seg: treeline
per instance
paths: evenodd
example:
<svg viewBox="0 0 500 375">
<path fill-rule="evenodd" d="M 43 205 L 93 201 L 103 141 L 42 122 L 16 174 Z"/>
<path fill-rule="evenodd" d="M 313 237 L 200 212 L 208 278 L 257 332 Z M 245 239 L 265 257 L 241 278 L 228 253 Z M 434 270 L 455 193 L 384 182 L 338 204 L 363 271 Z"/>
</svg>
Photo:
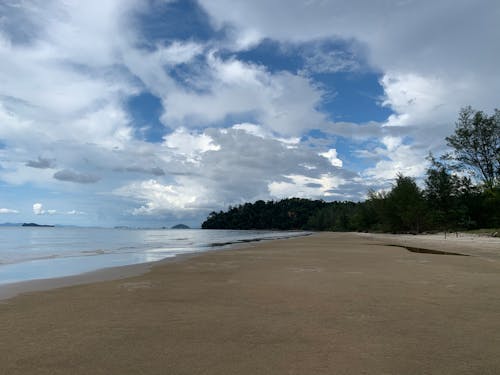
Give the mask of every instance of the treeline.
<svg viewBox="0 0 500 375">
<path fill-rule="evenodd" d="M 426 174 L 423 188 L 420 188 L 413 178 L 399 174 L 390 190 L 381 192 L 369 191 L 367 200 L 363 202 L 329 202 L 296 198 L 265 202 L 261 200 L 229 208 L 226 212 L 212 212 L 201 226 L 205 229 L 253 229 L 363 231 L 402 232 L 418 233 L 423 231 L 486 228 L 500 228 L 500 111 L 496 110 L 490 117 L 481 111 L 476 111 L 469 107 L 464 107 L 460 112 L 454 134 L 445 140 L 452 151 L 438 160 L 429 154 L 430 165 Z"/>
<path fill-rule="evenodd" d="M 265 202 L 261 200 L 254 203 L 248 203 L 230 208 L 226 211 L 212 212 L 202 225 L 202 229 L 254 229 L 344 231 L 374 231 L 400 233 L 418 233 L 423 231 L 444 230 L 457 230 L 481 228 L 500 228 L 500 189 L 482 191 L 471 185 L 459 183 L 453 187 L 444 185 L 433 185 L 423 190 L 418 187 L 414 179 L 400 175 L 397 178 L 393 188 L 387 193 L 370 192 L 370 198 L 363 202 L 329 202 L 296 198 Z M 449 188 L 455 190 L 449 195 L 442 195 Z M 431 181 L 440 184 L 444 181 Z"/>
</svg>

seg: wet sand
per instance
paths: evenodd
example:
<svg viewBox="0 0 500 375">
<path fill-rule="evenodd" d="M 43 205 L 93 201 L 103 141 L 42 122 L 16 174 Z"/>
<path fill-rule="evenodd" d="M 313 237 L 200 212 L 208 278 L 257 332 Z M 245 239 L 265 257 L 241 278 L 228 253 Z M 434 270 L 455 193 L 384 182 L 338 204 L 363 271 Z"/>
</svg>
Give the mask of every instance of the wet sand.
<svg viewBox="0 0 500 375">
<path fill-rule="evenodd" d="M 415 253 L 388 244 L 398 244 L 396 238 L 354 234 L 321 233 L 308 237 L 266 242 L 235 250 L 210 252 L 172 262 L 158 264 L 142 275 L 24 294 L 0 303 L 0 369 L 3 374 L 303 374 L 500 374 L 500 245 L 464 244 L 445 243 L 456 252 L 467 252 L 468 257 Z M 441 249 L 444 245 L 439 241 L 426 240 L 425 247 Z"/>
</svg>

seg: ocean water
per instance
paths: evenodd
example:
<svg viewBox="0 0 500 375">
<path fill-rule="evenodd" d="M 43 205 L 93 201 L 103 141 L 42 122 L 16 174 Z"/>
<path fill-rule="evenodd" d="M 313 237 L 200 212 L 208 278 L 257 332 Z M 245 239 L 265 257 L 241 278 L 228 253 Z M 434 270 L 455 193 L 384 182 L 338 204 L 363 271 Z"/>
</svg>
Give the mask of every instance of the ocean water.
<svg viewBox="0 0 500 375">
<path fill-rule="evenodd" d="M 0 285 L 23 281 L 70 276 L 106 268 L 156 261 L 182 254 L 206 251 L 237 243 L 261 240 L 282 238 L 305 235 L 305 232 L 214 230 L 199 230 L 195 229 L 179 230 L 110 229 L 98 228 L 70 228 L 0 227 Z"/>
</svg>

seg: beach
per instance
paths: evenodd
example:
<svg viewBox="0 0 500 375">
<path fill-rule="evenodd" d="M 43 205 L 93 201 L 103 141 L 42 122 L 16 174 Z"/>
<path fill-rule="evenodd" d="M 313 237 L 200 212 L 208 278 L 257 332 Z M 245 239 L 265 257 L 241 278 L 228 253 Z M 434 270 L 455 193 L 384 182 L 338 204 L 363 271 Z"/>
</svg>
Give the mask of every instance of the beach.
<svg viewBox="0 0 500 375">
<path fill-rule="evenodd" d="M 500 369 L 500 241 L 496 239 L 408 236 L 377 235 L 350 233 L 318 233 L 311 236 L 246 244 L 233 249 L 206 252 L 169 261 L 129 267 L 120 271 L 106 271 L 98 278 L 60 281 L 8 299 L 0 302 L 0 364 L 3 374 L 375 374 L 499 374 Z M 466 256 L 410 252 L 401 246 L 431 249 L 462 254 Z"/>
</svg>

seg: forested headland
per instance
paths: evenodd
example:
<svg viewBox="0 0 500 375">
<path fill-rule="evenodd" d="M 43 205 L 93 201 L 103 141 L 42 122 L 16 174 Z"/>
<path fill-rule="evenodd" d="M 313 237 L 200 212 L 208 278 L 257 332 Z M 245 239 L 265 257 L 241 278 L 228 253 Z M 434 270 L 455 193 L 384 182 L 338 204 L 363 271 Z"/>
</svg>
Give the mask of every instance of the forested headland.
<svg viewBox="0 0 500 375">
<path fill-rule="evenodd" d="M 467 106 L 460 111 L 454 134 L 446 138 L 447 145 L 453 150 L 437 159 L 433 155 L 428 156 L 429 165 L 422 188 L 414 178 L 398 174 L 390 190 L 381 192 L 369 191 L 367 200 L 360 202 L 343 201 L 329 202 L 297 198 L 291 198 L 278 201 L 258 201 L 231 207 L 226 211 L 212 212 L 201 226 L 205 229 L 266 229 L 289 230 L 372 231 L 402 233 L 416 233 L 442 230 L 449 231 L 500 227 L 500 110 L 495 110 L 491 116 Z"/>
</svg>

